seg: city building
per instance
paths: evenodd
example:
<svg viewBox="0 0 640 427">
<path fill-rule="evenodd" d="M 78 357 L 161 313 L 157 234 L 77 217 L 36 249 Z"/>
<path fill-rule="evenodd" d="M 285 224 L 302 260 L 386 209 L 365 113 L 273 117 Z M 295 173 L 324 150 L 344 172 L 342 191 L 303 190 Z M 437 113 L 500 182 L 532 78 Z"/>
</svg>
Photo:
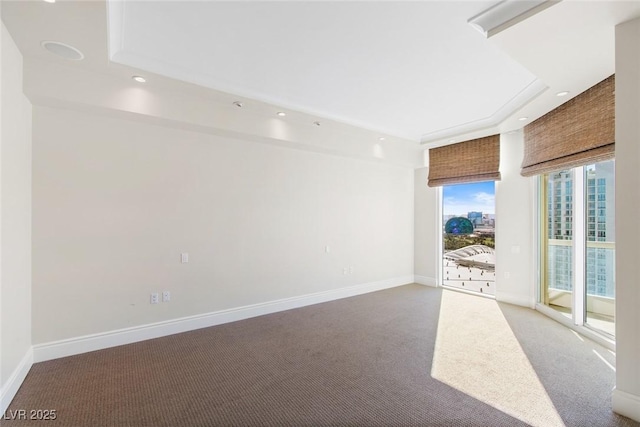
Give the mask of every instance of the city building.
<svg viewBox="0 0 640 427">
<path fill-rule="evenodd" d="M 482 212 L 468 212 L 467 217 L 472 223 L 474 226 L 474 228 L 483 225 L 483 216 Z"/>
</svg>

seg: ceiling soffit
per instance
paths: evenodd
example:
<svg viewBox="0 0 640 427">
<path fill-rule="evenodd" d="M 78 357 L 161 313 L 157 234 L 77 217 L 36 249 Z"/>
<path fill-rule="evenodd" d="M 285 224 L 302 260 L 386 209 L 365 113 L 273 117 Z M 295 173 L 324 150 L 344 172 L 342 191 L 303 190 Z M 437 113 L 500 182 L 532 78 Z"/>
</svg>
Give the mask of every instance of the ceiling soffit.
<svg viewBox="0 0 640 427">
<path fill-rule="evenodd" d="M 495 126 L 508 115 L 536 97 L 546 86 L 527 70 L 493 45 L 467 23 L 468 19 L 493 5 L 494 1 L 458 2 L 150 2 L 109 1 L 109 52 L 112 61 L 255 100 L 415 141 L 426 142 L 480 128 Z"/>
</svg>

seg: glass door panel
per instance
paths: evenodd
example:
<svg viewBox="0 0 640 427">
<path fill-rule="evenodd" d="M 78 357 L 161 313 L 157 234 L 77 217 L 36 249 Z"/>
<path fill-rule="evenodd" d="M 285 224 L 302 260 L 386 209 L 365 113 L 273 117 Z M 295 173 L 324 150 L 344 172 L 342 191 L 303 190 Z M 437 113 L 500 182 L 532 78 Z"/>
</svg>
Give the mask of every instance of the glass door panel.
<svg viewBox="0 0 640 427">
<path fill-rule="evenodd" d="M 573 298 L 573 195 L 573 170 L 566 170 L 544 176 L 543 199 L 545 203 L 543 214 L 545 226 L 541 228 L 544 232 L 542 261 L 545 265 L 546 273 L 543 278 L 543 300 L 544 304 L 570 317 L 572 316 Z"/>
<path fill-rule="evenodd" d="M 585 320 L 588 325 L 610 335 L 615 335 L 614 311 L 615 310 L 615 164 L 613 160 L 589 165 L 584 168 L 586 191 L 585 205 L 586 243 L 585 275 L 586 283 Z"/>
</svg>

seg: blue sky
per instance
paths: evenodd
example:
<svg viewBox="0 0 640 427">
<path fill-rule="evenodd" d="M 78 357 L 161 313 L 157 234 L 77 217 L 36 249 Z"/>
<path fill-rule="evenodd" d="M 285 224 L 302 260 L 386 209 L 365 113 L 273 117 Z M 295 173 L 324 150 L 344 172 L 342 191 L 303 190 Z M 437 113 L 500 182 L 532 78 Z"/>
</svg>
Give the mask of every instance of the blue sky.
<svg viewBox="0 0 640 427">
<path fill-rule="evenodd" d="M 495 183 L 491 181 L 477 183 L 452 185 L 443 187 L 443 215 L 455 215 L 466 216 L 469 211 L 478 211 L 489 214 L 495 214 Z"/>
</svg>

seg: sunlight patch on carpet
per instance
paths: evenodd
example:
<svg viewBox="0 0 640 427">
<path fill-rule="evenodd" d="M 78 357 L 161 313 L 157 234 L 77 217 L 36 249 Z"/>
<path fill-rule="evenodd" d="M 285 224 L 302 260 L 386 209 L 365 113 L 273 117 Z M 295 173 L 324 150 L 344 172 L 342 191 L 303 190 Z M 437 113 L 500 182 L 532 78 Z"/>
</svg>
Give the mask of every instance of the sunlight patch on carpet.
<svg viewBox="0 0 640 427">
<path fill-rule="evenodd" d="M 470 396 L 533 426 L 564 426 L 563 422 L 495 300 L 477 297 L 453 291 L 443 291 L 433 363 L 431 373 L 432 377 Z"/>
</svg>

